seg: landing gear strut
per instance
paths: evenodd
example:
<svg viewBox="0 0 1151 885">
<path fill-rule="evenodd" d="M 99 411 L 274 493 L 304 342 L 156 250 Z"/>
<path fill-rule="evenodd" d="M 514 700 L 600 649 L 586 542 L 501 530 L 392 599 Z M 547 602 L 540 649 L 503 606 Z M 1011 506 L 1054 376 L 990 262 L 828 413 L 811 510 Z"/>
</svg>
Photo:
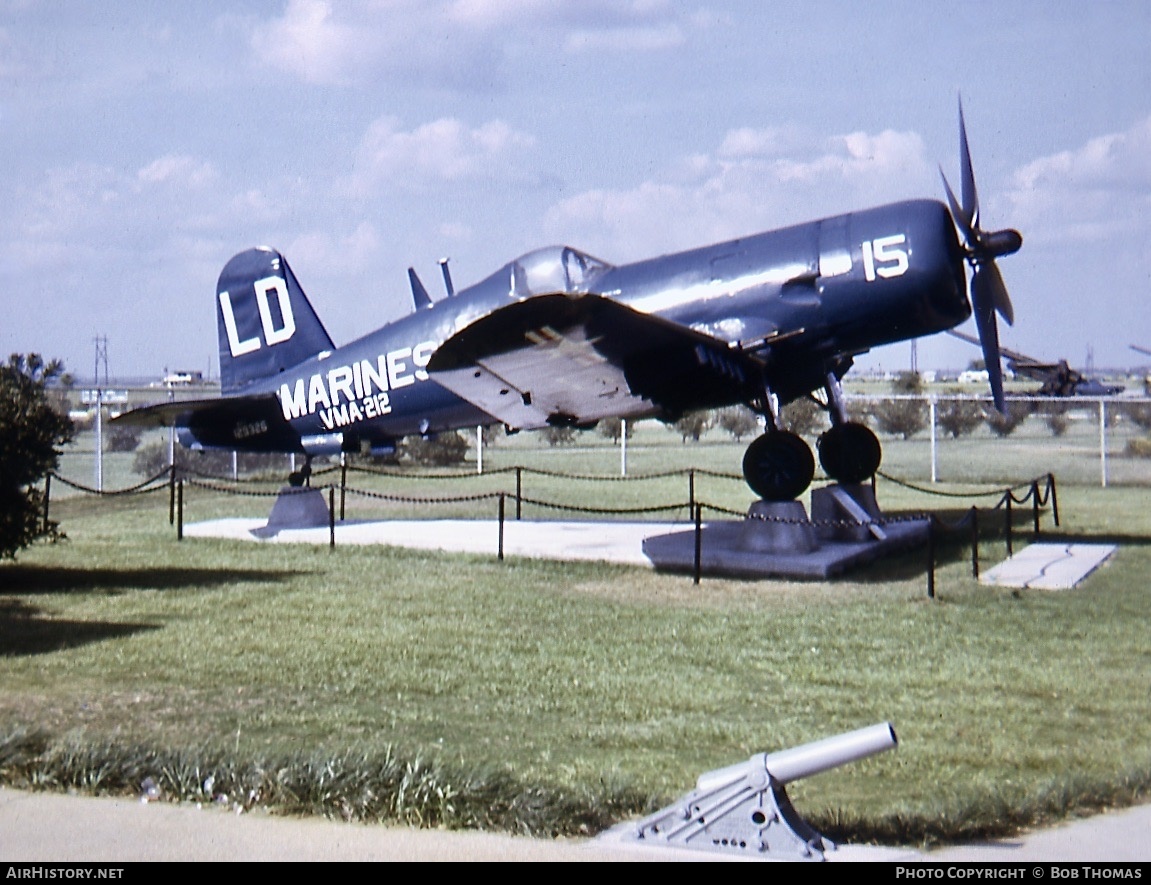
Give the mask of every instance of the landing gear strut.
<svg viewBox="0 0 1151 885">
<path fill-rule="evenodd" d="M 839 378 L 833 373 L 828 373 L 826 384 L 828 399 L 828 409 L 832 424 L 831 428 L 821 435 L 818 442 L 820 464 L 831 478 L 842 483 L 857 483 L 865 481 L 876 473 L 881 461 L 881 446 L 875 434 L 865 425 L 848 420 Z"/>
<path fill-rule="evenodd" d="M 764 401 L 766 405 L 767 431 L 750 444 L 743 459 L 743 474 L 750 488 L 765 501 L 787 501 L 795 499 L 807 489 L 814 476 L 814 460 L 810 447 L 798 435 L 780 428 L 777 402 L 773 394 L 766 390 Z M 875 434 L 865 425 L 848 420 L 839 379 L 833 372 L 827 374 L 828 411 L 833 425 L 818 439 L 819 461 L 827 475 L 837 482 L 853 484 L 865 481 L 877 472 L 881 459 L 881 446 Z"/>
<path fill-rule="evenodd" d="M 764 400 L 767 431 L 752 442 L 746 451 L 742 464 L 744 477 L 751 489 L 765 501 L 790 501 L 799 496 L 810 484 L 814 475 L 814 459 L 810 448 L 798 435 L 780 428 L 778 402 L 774 395 L 765 388 Z"/>
</svg>

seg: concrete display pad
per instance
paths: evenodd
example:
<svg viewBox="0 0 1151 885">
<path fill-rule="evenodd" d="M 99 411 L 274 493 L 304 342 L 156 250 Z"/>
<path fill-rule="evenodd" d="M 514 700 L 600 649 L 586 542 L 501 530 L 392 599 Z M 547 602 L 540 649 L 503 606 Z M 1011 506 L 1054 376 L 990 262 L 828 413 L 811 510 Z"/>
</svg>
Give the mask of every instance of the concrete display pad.
<svg viewBox="0 0 1151 885">
<path fill-rule="evenodd" d="M 930 528 L 927 519 L 867 524 L 868 520 L 883 521 L 869 486 L 833 486 L 812 492 L 812 509 L 820 518 L 809 521 L 802 502 L 755 502 L 747 518 L 710 521 L 701 525 L 701 575 L 756 579 L 771 577 L 822 579 L 925 542 Z M 519 521 L 508 519 L 503 526 L 504 556 L 624 563 L 677 572 L 694 572 L 696 531 L 692 523 L 657 522 Z M 336 522 L 334 544 L 379 544 L 410 548 L 497 555 L 500 548 L 500 524 L 494 520 L 395 520 Z M 185 537 L 229 537 L 273 543 L 331 544 L 326 505 L 318 495 L 314 501 L 298 494 L 281 497 L 296 512 L 269 520 L 234 518 L 185 525 Z M 304 505 L 311 505 L 310 516 L 299 512 Z"/>
</svg>

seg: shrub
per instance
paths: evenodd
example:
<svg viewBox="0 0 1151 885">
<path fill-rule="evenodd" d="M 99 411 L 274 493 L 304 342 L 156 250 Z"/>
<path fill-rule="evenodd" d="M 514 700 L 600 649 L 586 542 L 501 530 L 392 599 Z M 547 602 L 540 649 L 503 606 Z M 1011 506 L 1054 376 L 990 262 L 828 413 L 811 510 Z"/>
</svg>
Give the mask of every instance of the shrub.
<svg viewBox="0 0 1151 885">
<path fill-rule="evenodd" d="M 937 423 L 945 432 L 955 439 L 972 433 L 984 420 L 984 413 L 982 405 L 974 400 L 948 399 L 940 401 L 937 405 L 936 414 Z"/>
<path fill-rule="evenodd" d="M 879 402 L 873 406 L 872 415 L 879 429 L 884 433 L 900 436 L 904 439 L 909 439 L 926 427 L 928 414 L 927 406 L 923 401 L 916 399 L 893 399 Z"/>
<path fill-rule="evenodd" d="M 469 441 L 457 431 L 450 431 L 427 437 L 415 436 L 404 437 L 397 449 L 401 459 L 410 461 L 418 465 L 433 466 L 449 466 L 464 463 L 469 447 Z"/>
<path fill-rule="evenodd" d="M 1006 412 L 1002 413 L 993 407 L 985 408 L 985 422 L 995 435 L 1002 438 L 1009 436 L 1022 424 L 1033 411 L 1034 403 L 1018 400 L 1005 402 Z"/>
</svg>

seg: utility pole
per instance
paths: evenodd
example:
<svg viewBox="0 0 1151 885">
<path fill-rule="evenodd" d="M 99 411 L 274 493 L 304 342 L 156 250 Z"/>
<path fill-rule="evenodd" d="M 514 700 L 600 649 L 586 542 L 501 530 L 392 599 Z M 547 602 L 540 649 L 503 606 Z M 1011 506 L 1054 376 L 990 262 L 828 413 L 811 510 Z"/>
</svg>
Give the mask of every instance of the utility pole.
<svg viewBox="0 0 1151 885">
<path fill-rule="evenodd" d="M 103 437 L 102 428 L 103 392 L 108 382 L 107 336 L 98 336 L 94 338 L 95 346 L 94 373 L 95 421 L 95 487 L 98 492 L 102 491 L 102 471 Z M 102 387 L 100 381 L 100 367 L 102 362 L 104 372 L 104 382 Z"/>
</svg>

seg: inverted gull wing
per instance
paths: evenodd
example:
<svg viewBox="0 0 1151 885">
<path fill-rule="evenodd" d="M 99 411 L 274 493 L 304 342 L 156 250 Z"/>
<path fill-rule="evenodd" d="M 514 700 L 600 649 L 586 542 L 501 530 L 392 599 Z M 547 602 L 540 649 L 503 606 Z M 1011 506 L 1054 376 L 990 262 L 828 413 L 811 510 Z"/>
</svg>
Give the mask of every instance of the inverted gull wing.
<svg viewBox="0 0 1151 885">
<path fill-rule="evenodd" d="M 588 424 L 607 417 L 627 417 L 677 413 L 706 403 L 747 401 L 760 392 L 762 366 L 751 355 L 732 348 L 723 341 L 597 295 L 545 294 L 507 305 L 475 321 L 445 341 L 430 358 L 428 373 L 440 384 L 515 429 Z"/>
</svg>

